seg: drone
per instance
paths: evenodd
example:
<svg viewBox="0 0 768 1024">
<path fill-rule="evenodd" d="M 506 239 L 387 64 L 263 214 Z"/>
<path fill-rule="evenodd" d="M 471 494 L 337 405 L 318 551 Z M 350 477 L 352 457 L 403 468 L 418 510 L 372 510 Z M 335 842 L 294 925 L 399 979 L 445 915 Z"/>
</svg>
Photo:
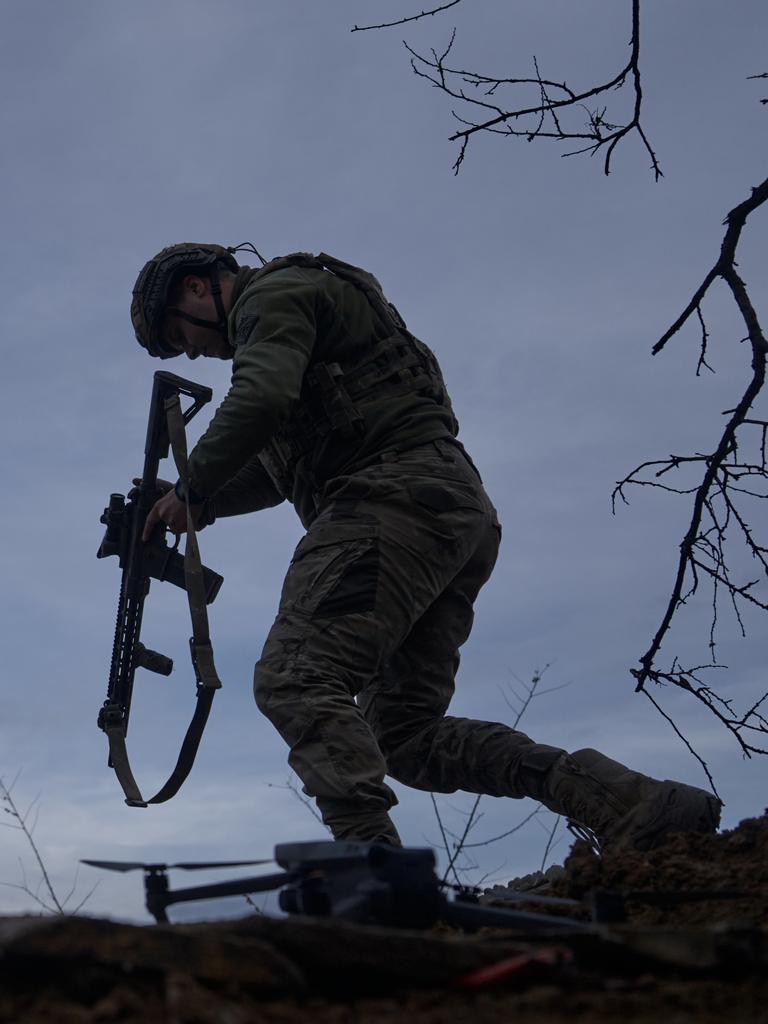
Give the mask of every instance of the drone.
<svg viewBox="0 0 768 1024">
<path fill-rule="evenodd" d="M 553 933 L 592 931 L 595 925 L 556 913 L 549 914 L 480 905 L 477 888 L 449 884 L 438 877 L 435 870 L 435 852 L 430 848 L 399 848 L 380 843 L 322 841 L 278 844 L 271 859 L 238 861 L 159 863 L 83 860 L 89 866 L 122 873 L 137 870 L 143 871 L 146 908 L 156 923 L 168 923 L 167 908 L 180 903 L 279 890 L 278 905 L 288 916 L 297 914 L 398 927 L 427 928 L 439 921 L 470 931 L 482 927 L 501 927 Z M 194 871 L 262 865 L 275 862 L 282 871 L 186 888 L 171 888 L 167 872 L 174 870 Z M 508 890 L 504 901 L 548 905 L 558 909 L 583 907 L 581 901 Z M 453 889 L 453 899 L 446 896 L 445 889 Z"/>
</svg>

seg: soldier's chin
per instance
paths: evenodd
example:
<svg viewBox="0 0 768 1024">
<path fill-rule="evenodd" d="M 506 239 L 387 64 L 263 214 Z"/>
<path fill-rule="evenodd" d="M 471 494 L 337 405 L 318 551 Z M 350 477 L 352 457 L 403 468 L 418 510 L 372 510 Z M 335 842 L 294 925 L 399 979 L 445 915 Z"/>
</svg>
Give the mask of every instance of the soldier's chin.
<svg viewBox="0 0 768 1024">
<path fill-rule="evenodd" d="M 212 358 L 217 358 L 223 360 L 232 359 L 233 351 L 227 343 L 223 341 L 218 341 L 206 346 L 202 353 L 205 357 Z"/>
</svg>

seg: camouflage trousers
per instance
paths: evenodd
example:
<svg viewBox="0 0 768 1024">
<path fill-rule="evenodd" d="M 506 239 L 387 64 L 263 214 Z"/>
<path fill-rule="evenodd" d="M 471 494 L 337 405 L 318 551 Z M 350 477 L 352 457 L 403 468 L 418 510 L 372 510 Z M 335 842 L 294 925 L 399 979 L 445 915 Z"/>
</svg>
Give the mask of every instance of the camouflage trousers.
<svg viewBox="0 0 768 1024">
<path fill-rule="evenodd" d="M 501 532 L 494 509 L 473 467 L 454 444 L 439 440 L 402 453 L 349 476 L 335 478 L 326 485 L 318 515 L 296 549 L 285 580 L 277 616 L 255 670 L 254 689 L 257 704 L 290 745 L 289 761 L 336 838 L 399 841 L 388 811 L 397 801 L 384 775 L 418 789 L 446 793 L 462 790 L 499 796 L 537 796 L 543 774 L 563 751 L 541 745 L 502 724 L 446 716 L 459 663 L 459 649 L 469 635 L 473 620 L 473 604 L 496 561 Z"/>
</svg>

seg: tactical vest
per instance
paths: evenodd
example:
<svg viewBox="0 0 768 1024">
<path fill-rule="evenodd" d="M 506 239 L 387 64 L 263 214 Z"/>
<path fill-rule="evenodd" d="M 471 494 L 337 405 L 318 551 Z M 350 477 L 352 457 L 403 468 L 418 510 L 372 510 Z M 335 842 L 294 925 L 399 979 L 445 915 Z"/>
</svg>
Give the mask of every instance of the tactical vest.
<svg viewBox="0 0 768 1024">
<path fill-rule="evenodd" d="M 393 396 L 415 391 L 450 411 L 454 436 L 458 429 L 438 362 L 429 348 L 410 333 L 396 308 L 386 298 L 377 279 L 369 272 L 325 254 L 296 253 L 274 259 L 259 271 L 259 278 L 268 273 L 294 266 L 328 271 L 362 290 L 378 319 L 392 332 L 382 339 L 363 345 L 343 363 L 310 363 L 303 380 L 300 395 L 286 421 L 259 454 L 259 458 L 282 497 L 291 496 L 296 465 L 332 432 L 348 442 L 364 434 L 366 426 L 359 404 L 372 397 Z"/>
</svg>

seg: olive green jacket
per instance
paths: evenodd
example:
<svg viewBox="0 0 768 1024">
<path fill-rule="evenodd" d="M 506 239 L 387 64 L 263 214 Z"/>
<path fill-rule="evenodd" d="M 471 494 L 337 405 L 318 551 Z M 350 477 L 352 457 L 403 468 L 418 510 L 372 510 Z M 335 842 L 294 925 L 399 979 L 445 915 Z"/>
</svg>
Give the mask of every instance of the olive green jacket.
<svg viewBox="0 0 768 1024">
<path fill-rule="evenodd" d="M 312 520 L 322 499 L 322 486 L 331 478 L 371 463 L 383 452 L 411 448 L 437 438 L 454 436 L 458 428 L 446 395 L 443 405 L 421 392 L 369 394 L 359 406 L 365 422 L 360 435 L 343 438 L 332 432 L 296 468 L 290 493 L 280 494 L 258 456 L 287 420 L 300 399 L 305 373 L 318 363 L 339 363 L 343 367 L 353 365 L 361 352 L 391 334 L 391 326 L 381 322 L 361 289 L 325 270 L 292 266 L 277 270 L 241 268 L 235 282 L 228 321 L 229 339 L 234 349 L 231 388 L 189 457 L 189 489 L 199 497 L 211 499 L 217 516 L 239 514 L 273 506 L 288 497 L 306 526 Z"/>
</svg>

